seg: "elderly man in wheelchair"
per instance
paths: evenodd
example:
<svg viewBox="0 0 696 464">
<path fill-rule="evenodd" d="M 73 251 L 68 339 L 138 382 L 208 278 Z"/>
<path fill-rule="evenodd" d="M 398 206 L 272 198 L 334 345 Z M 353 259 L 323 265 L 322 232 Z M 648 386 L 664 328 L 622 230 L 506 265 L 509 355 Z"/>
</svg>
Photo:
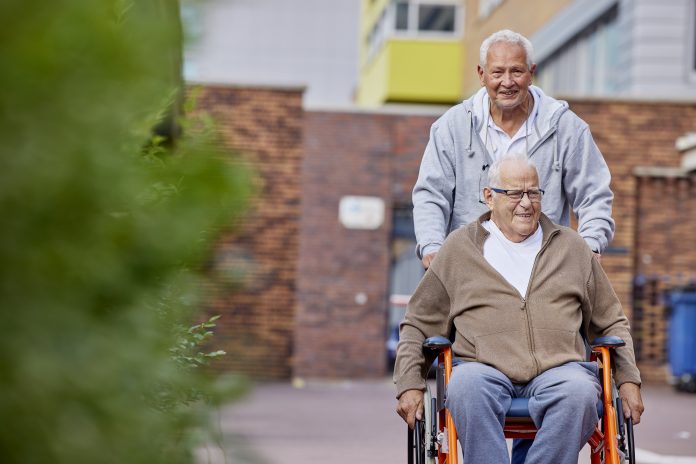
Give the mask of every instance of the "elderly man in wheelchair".
<svg viewBox="0 0 696 464">
<path fill-rule="evenodd" d="M 513 462 L 561 464 L 577 463 L 579 451 L 589 441 L 593 463 L 633 461 L 633 450 L 624 445 L 626 434 L 632 443 L 632 423 L 637 424 L 644 409 L 640 392 L 640 375 L 635 362 L 628 321 L 598 259 L 574 230 L 553 224 L 541 211 L 543 194 L 535 167 L 525 155 L 512 154 L 494 162 L 489 172 L 489 185 L 482 192 L 490 211 L 471 224 L 452 232 L 412 297 L 401 329 L 394 374 L 398 396 L 397 413 L 409 424 L 418 462 L 457 464 L 457 437 L 461 446 L 464 463 L 471 464 L 511 462 L 505 438 L 517 438 Z M 434 355 L 439 357 L 437 400 L 429 395 L 426 379 Z M 593 361 L 588 361 L 587 340 L 592 342 Z"/>
</svg>

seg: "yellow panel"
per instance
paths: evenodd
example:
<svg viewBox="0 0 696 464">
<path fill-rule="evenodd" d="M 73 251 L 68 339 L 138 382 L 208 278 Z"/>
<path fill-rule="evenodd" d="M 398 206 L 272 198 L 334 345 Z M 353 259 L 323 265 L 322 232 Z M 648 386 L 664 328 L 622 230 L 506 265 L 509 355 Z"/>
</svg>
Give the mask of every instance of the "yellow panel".
<svg viewBox="0 0 696 464">
<path fill-rule="evenodd" d="M 391 39 L 387 44 L 389 58 L 388 85 L 386 101 L 428 102 L 437 103 L 452 103 L 461 100 L 462 65 L 463 53 L 461 41 L 410 39 Z"/>
<path fill-rule="evenodd" d="M 461 100 L 461 78 L 463 53 L 461 41 L 451 40 L 395 39 L 389 39 L 376 56 L 362 68 L 361 77 L 357 97 L 358 104 L 368 106 L 377 106 L 389 102 L 452 103 Z"/>
</svg>

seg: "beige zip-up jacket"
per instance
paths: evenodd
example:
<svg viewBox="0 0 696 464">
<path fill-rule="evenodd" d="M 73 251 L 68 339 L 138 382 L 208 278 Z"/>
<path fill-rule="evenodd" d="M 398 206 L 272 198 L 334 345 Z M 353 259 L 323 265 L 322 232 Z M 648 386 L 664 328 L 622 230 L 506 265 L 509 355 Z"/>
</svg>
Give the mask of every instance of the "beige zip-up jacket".
<svg viewBox="0 0 696 464">
<path fill-rule="evenodd" d="M 490 365 L 503 373 L 514 382 L 525 383 L 546 370 L 573 361 L 587 361 L 582 332 L 591 342 L 595 337 L 613 335 L 623 339 L 627 345 L 616 350 L 614 361 L 616 383 L 620 385 L 626 382 L 640 384 L 640 375 L 636 365 L 628 321 L 612 287 L 598 260 L 580 236 L 572 229 L 554 224 L 542 213 L 540 220 L 543 236 L 541 248 L 535 260 L 525 298 L 483 258 L 483 245 L 489 234 L 480 224 L 491 217 L 489 211 L 476 221 L 451 233 L 410 300 L 406 316 L 401 325 L 394 375 L 398 396 L 408 389 L 424 389 L 426 372 L 431 360 L 426 360 L 422 351 L 422 341 L 431 336 L 453 337 L 453 351 L 455 356 L 466 361 L 476 361 Z"/>
</svg>

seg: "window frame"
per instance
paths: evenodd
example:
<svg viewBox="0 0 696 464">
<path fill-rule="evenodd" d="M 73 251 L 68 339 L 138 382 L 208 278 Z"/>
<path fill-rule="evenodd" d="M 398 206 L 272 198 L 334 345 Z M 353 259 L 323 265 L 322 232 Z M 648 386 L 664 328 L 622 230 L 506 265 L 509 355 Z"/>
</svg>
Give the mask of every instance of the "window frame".
<svg viewBox="0 0 696 464">
<path fill-rule="evenodd" d="M 394 37 L 407 38 L 414 38 L 435 39 L 439 38 L 451 40 L 455 39 L 459 39 L 463 36 L 464 16 L 464 10 L 460 1 L 454 0 L 394 0 L 389 3 L 388 9 L 392 9 L 391 31 Z M 421 5 L 451 7 L 454 9 L 454 31 L 431 31 L 419 30 L 419 11 Z M 397 3 L 404 3 L 408 4 L 408 20 L 407 30 L 396 29 L 396 7 Z"/>
<path fill-rule="evenodd" d="M 690 40 L 689 46 L 687 48 L 688 58 L 686 61 L 688 64 L 687 74 L 689 83 L 696 83 L 696 0 L 692 0 L 689 5 L 689 17 L 688 32 Z"/>
</svg>

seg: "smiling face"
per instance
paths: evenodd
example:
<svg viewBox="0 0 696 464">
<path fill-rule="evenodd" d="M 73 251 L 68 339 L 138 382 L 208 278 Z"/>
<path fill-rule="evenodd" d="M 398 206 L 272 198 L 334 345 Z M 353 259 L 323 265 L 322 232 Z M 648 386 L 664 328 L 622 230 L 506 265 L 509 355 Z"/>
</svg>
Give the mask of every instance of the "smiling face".
<svg viewBox="0 0 696 464">
<path fill-rule="evenodd" d="M 477 69 L 481 84 L 485 86 L 491 102 L 499 109 L 503 111 L 515 110 L 522 107 L 527 98 L 529 86 L 537 65 L 528 66 L 525 50 L 521 45 L 502 41 L 491 45 L 487 52 L 485 68 L 479 65 Z"/>
<path fill-rule="evenodd" d="M 532 202 L 526 194 L 518 201 L 511 200 L 503 193 L 495 193 L 487 186 L 484 190 L 484 197 L 488 206 L 492 210 L 491 219 L 505 236 L 508 240 L 518 243 L 523 241 L 536 231 L 541 213 L 541 202 Z M 500 169 L 500 185 L 491 186 L 507 190 L 520 190 L 539 189 L 539 180 L 536 170 L 532 167 L 515 160 L 501 162 Z"/>
</svg>

